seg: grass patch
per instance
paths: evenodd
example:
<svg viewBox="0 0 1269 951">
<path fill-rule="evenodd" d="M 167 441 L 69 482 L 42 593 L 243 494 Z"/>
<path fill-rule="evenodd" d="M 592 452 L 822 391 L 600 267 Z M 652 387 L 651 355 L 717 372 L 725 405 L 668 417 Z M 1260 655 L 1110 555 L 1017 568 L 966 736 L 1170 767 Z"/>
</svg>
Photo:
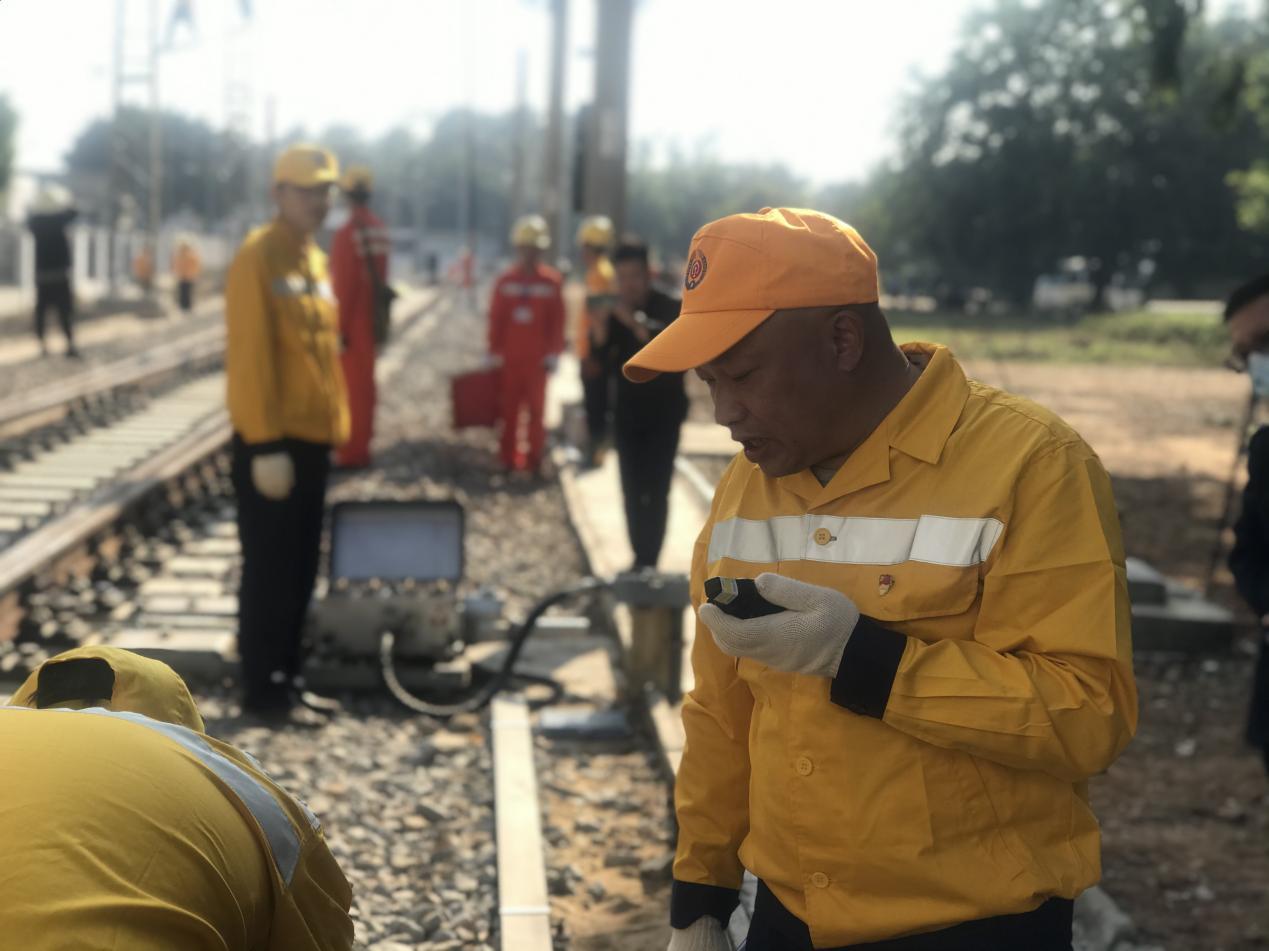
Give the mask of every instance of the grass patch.
<svg viewBox="0 0 1269 951">
<path fill-rule="evenodd" d="M 898 342 L 921 340 L 945 344 L 961 357 L 971 358 L 1042 362 L 1197 367 L 1218 367 L 1230 349 L 1220 317 L 1211 314 L 1127 312 L 1086 316 L 1072 322 L 1058 322 L 1038 316 L 973 316 L 943 313 L 924 314 L 892 310 L 887 315 Z"/>
</svg>

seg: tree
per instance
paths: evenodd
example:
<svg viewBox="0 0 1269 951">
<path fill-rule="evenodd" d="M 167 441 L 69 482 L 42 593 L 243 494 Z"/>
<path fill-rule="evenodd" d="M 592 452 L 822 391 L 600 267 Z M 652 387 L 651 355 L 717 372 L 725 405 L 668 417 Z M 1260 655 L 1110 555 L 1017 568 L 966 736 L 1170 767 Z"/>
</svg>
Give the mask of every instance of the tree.
<svg viewBox="0 0 1269 951">
<path fill-rule="evenodd" d="M 668 254 L 685 255 L 693 235 L 703 224 L 728 214 L 756 211 L 762 207 L 783 205 L 804 206 L 809 202 L 810 191 L 805 182 L 780 165 L 739 165 L 722 163 L 700 149 L 692 156 L 675 151 L 664 166 L 655 166 L 645 160 L 631 172 L 628 187 L 628 227 L 651 245 Z"/>
<path fill-rule="evenodd" d="M 1269 237 L 1269 161 L 1257 157 L 1246 168 L 1230 173 L 1229 180 L 1238 197 L 1237 210 L 1240 224 L 1250 232 Z M 1269 140 L 1269 53 L 1261 53 L 1248 64 L 1242 75 L 1244 103 L 1254 116 L 1264 136 Z"/>
<path fill-rule="evenodd" d="M 250 164 L 258 154 L 252 147 L 214 130 L 207 123 L 166 111 L 161 115 L 162 157 L 162 208 L 165 216 L 186 211 L 209 221 L 225 216 L 248 199 Z M 79 190 L 97 196 L 97 214 L 109 218 L 112 189 L 116 141 L 114 119 L 95 119 L 79 134 L 65 160 Z M 144 110 L 126 106 L 120 111 L 117 122 L 121 149 L 118 173 L 119 187 L 142 209 L 148 202 L 150 114 Z"/>
<path fill-rule="evenodd" d="M 1165 280 L 1182 290 L 1239 272 L 1263 250 L 1241 232 L 1225 177 L 1260 153 L 1264 140 L 1244 109 L 1213 119 L 1221 85 L 1221 49 L 1247 25 L 1239 21 L 1218 24 L 1190 23 L 1181 65 L 1186 83 L 1165 89 L 1156 81 L 1158 24 L 1131 0 L 999 0 L 995 6 L 971 16 L 946 74 L 924 81 L 902 110 L 900 163 L 882 183 L 890 201 L 885 239 L 915 267 L 936 268 L 953 287 L 986 286 L 1016 302 L 1027 301 L 1035 277 L 1052 269 L 1059 259 L 1080 254 L 1101 264 L 1097 280 L 1104 285 L 1114 270 L 1150 257 Z"/>
</svg>

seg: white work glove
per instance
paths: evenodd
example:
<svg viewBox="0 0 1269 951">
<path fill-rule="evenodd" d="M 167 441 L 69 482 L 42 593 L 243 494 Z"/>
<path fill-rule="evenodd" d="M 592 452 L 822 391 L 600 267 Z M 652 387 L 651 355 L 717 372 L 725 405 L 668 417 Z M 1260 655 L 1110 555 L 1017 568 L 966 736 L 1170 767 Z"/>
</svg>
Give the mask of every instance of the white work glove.
<svg viewBox="0 0 1269 951">
<path fill-rule="evenodd" d="M 751 658 L 770 667 L 787 672 L 832 678 L 837 674 L 845 647 L 861 615 L 853 601 L 834 589 L 812 585 L 774 573 L 762 573 L 754 579 L 758 592 L 767 600 L 787 610 L 749 620 L 730 616 L 714 605 L 705 602 L 699 610 L 699 618 L 710 630 L 720 650 L 731 656 Z"/>
<path fill-rule="evenodd" d="M 558 366 L 559 358 L 559 354 L 548 354 L 543 361 L 543 365 L 548 373 L 554 373 Z"/>
<path fill-rule="evenodd" d="M 734 946 L 729 935 L 716 918 L 705 914 L 686 929 L 673 929 L 667 951 L 734 951 Z"/>
<path fill-rule="evenodd" d="M 502 367 L 504 361 L 501 355 L 492 353 L 486 353 L 483 359 L 482 364 L 483 369 L 489 370 Z"/>
<path fill-rule="evenodd" d="M 267 499 L 278 501 L 286 499 L 290 495 L 295 483 L 294 465 L 289 453 L 284 451 L 258 455 L 253 458 L 251 469 L 252 481 L 257 491 Z"/>
</svg>

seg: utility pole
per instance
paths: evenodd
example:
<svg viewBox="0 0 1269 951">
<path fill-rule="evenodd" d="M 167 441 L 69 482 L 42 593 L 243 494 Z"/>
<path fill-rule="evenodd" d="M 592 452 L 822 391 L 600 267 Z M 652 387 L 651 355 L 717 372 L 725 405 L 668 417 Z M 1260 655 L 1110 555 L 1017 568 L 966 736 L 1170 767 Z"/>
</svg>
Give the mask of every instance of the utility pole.
<svg viewBox="0 0 1269 951">
<path fill-rule="evenodd" d="M 599 0 L 598 7 L 595 67 L 595 95 L 589 128 L 585 130 L 586 166 L 584 177 L 584 204 L 586 212 L 610 216 L 619 235 L 625 228 L 626 176 L 630 58 L 634 0 Z"/>
<path fill-rule="evenodd" d="M 159 257 L 159 240 L 161 227 L 162 171 L 162 139 L 159 80 L 160 0 L 150 0 L 150 45 L 149 68 L 150 106 L 150 133 L 149 140 L 150 162 L 149 187 L 149 239 L 155 274 L 157 278 Z M 156 279 L 149 283 L 149 296 L 153 298 L 157 283 Z"/>
<path fill-rule="evenodd" d="M 160 0 L 150 0 L 148 7 L 148 33 L 143 52 L 130 32 L 127 0 L 116 0 L 115 55 L 112 95 L 114 111 L 112 135 L 112 163 L 110 179 L 110 203 L 112 227 L 110 280 L 117 288 L 117 273 L 125 268 L 129 262 L 117 260 L 129 250 L 129 242 L 123 240 L 122 231 L 132 227 L 130 186 L 138 185 L 138 176 L 129 163 L 135 143 L 127 142 L 122 119 L 123 109 L 130 87 L 148 88 L 148 109 L 150 117 L 147 172 L 144 178 L 147 195 L 147 235 L 157 268 L 158 252 L 157 244 L 161 221 L 162 147 L 159 87 L 160 25 Z M 150 297 L 155 293 L 151 282 Z"/>
<path fill-rule="evenodd" d="M 563 143 L 563 106 L 566 78 L 568 23 L 568 0 L 549 0 L 552 20 L 551 57 L 548 113 L 543 163 L 542 212 L 555 236 L 556 255 L 562 257 L 566 245 L 564 237 L 566 231 L 568 203 L 563 200 L 564 190 Z"/>
<path fill-rule="evenodd" d="M 519 48 L 516 56 L 515 99 L 513 125 L 511 203 L 511 216 L 513 220 L 524 212 L 525 204 L 525 177 L 527 125 L 527 108 L 526 97 L 527 75 L 526 50 Z"/>
<path fill-rule="evenodd" d="M 116 0 L 115 11 L 114 65 L 112 87 L 113 118 L 111 132 L 111 160 L 108 184 L 109 191 L 108 204 L 110 215 L 110 244 L 107 281 L 109 295 L 113 297 L 117 294 L 119 273 L 126 267 L 126 244 L 122 239 L 121 231 L 128 223 L 124 207 L 123 168 L 126 152 L 123 141 L 120 117 L 122 103 L 125 63 L 125 34 L 126 0 Z"/>
</svg>

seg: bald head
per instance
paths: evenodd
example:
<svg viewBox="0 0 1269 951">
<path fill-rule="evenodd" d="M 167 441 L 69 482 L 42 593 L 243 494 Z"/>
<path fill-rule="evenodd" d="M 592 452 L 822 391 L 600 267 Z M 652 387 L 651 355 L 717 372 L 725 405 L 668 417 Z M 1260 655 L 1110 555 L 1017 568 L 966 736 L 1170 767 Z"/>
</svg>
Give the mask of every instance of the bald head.
<svg viewBox="0 0 1269 951">
<path fill-rule="evenodd" d="M 715 417 L 743 447 L 747 457 L 774 478 L 812 467 L 838 465 L 869 435 L 909 389 L 918 372 L 896 346 L 883 313 L 874 303 L 780 310 L 717 359 L 698 367 L 696 373 L 708 384 L 715 407 Z"/>
</svg>

